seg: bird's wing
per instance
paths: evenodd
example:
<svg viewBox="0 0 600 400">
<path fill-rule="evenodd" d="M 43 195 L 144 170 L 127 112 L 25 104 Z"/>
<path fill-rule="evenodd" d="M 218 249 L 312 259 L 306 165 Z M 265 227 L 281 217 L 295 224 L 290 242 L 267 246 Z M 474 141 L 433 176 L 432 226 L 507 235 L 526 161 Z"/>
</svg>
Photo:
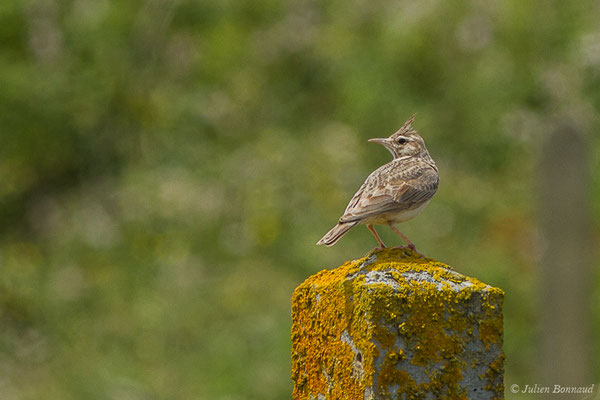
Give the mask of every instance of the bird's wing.
<svg viewBox="0 0 600 400">
<path fill-rule="evenodd" d="M 404 166 L 391 163 L 382 166 L 368 177 L 349 203 L 343 215 L 338 221 L 343 222 L 350 222 L 364 219 L 388 212 L 398 212 L 429 200 L 436 192 L 438 184 L 438 175 L 436 170 L 427 163 L 419 162 Z"/>
</svg>

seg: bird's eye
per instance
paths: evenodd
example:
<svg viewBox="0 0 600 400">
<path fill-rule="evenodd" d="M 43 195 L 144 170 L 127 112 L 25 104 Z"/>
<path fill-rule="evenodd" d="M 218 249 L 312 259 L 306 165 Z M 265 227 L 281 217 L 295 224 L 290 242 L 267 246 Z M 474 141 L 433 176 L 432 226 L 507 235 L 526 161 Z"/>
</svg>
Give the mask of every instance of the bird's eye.
<svg viewBox="0 0 600 400">
<path fill-rule="evenodd" d="M 407 141 L 408 140 L 402 137 L 401 137 L 396 141 L 400 144 L 405 144 Z"/>
</svg>

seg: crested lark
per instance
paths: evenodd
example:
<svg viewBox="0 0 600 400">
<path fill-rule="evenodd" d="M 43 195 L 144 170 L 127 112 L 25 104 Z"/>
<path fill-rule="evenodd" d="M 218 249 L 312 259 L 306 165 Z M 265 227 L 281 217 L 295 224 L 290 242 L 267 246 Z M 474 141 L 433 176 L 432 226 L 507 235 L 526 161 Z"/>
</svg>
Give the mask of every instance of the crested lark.
<svg viewBox="0 0 600 400">
<path fill-rule="evenodd" d="M 410 249 L 415 250 L 415 245 L 393 225 L 413 218 L 422 211 L 436 192 L 438 185 L 438 170 L 433 160 L 429 154 L 421 137 L 412 127 L 414 114 L 399 130 L 387 138 L 375 138 L 368 141 L 382 144 L 393 154 L 393 160 L 371 173 L 350 201 L 338 223 L 318 241 L 317 245 L 333 246 L 350 228 L 358 224 L 365 224 L 375 237 L 381 249 L 386 247 L 372 225 L 377 224 L 387 225 L 406 241 Z"/>
</svg>

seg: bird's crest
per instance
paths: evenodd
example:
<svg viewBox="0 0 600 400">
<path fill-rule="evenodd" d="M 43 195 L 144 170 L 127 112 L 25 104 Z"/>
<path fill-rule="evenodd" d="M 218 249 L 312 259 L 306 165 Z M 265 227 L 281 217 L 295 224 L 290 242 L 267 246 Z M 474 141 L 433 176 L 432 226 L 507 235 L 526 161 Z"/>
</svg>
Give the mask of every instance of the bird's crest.
<svg viewBox="0 0 600 400">
<path fill-rule="evenodd" d="M 410 134 L 415 133 L 417 132 L 413 129 L 412 124 L 417 114 L 415 113 L 410 117 L 396 133 L 406 134 Z"/>
</svg>

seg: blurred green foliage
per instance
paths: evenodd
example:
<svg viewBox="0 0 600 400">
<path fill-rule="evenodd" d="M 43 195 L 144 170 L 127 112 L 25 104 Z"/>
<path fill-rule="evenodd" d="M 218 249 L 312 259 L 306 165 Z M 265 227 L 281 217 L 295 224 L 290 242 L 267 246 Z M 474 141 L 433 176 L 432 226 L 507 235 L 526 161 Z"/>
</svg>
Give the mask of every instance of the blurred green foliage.
<svg viewBox="0 0 600 400">
<path fill-rule="evenodd" d="M 365 139 L 392 134 L 414 111 L 419 113 L 415 124 L 440 168 L 442 186 L 425 213 L 402 227 L 422 252 L 505 290 L 506 382 L 532 383 L 536 360 L 536 289 L 540 248 L 537 240 L 536 169 L 540 144 L 555 119 L 566 116 L 578 120 L 589 133 L 599 130 L 600 37 L 597 1 L 406 1 L 158 0 L 8 0 L 0 3 L 0 397 L 6 399 L 281 399 L 290 397 L 289 362 L 290 297 L 294 288 L 310 274 L 363 255 L 376 244 L 366 229 L 355 228 L 330 250 L 313 245 L 331 227 L 368 172 L 389 160 L 388 153 Z M 600 167 L 600 145 L 595 135 L 589 135 L 592 169 Z M 594 173 L 591 191 L 595 204 L 600 204 L 599 176 Z M 398 243 L 398 239 L 386 229 L 379 229 L 385 242 Z M 597 292 L 593 318 L 598 326 L 600 297 Z"/>
</svg>

